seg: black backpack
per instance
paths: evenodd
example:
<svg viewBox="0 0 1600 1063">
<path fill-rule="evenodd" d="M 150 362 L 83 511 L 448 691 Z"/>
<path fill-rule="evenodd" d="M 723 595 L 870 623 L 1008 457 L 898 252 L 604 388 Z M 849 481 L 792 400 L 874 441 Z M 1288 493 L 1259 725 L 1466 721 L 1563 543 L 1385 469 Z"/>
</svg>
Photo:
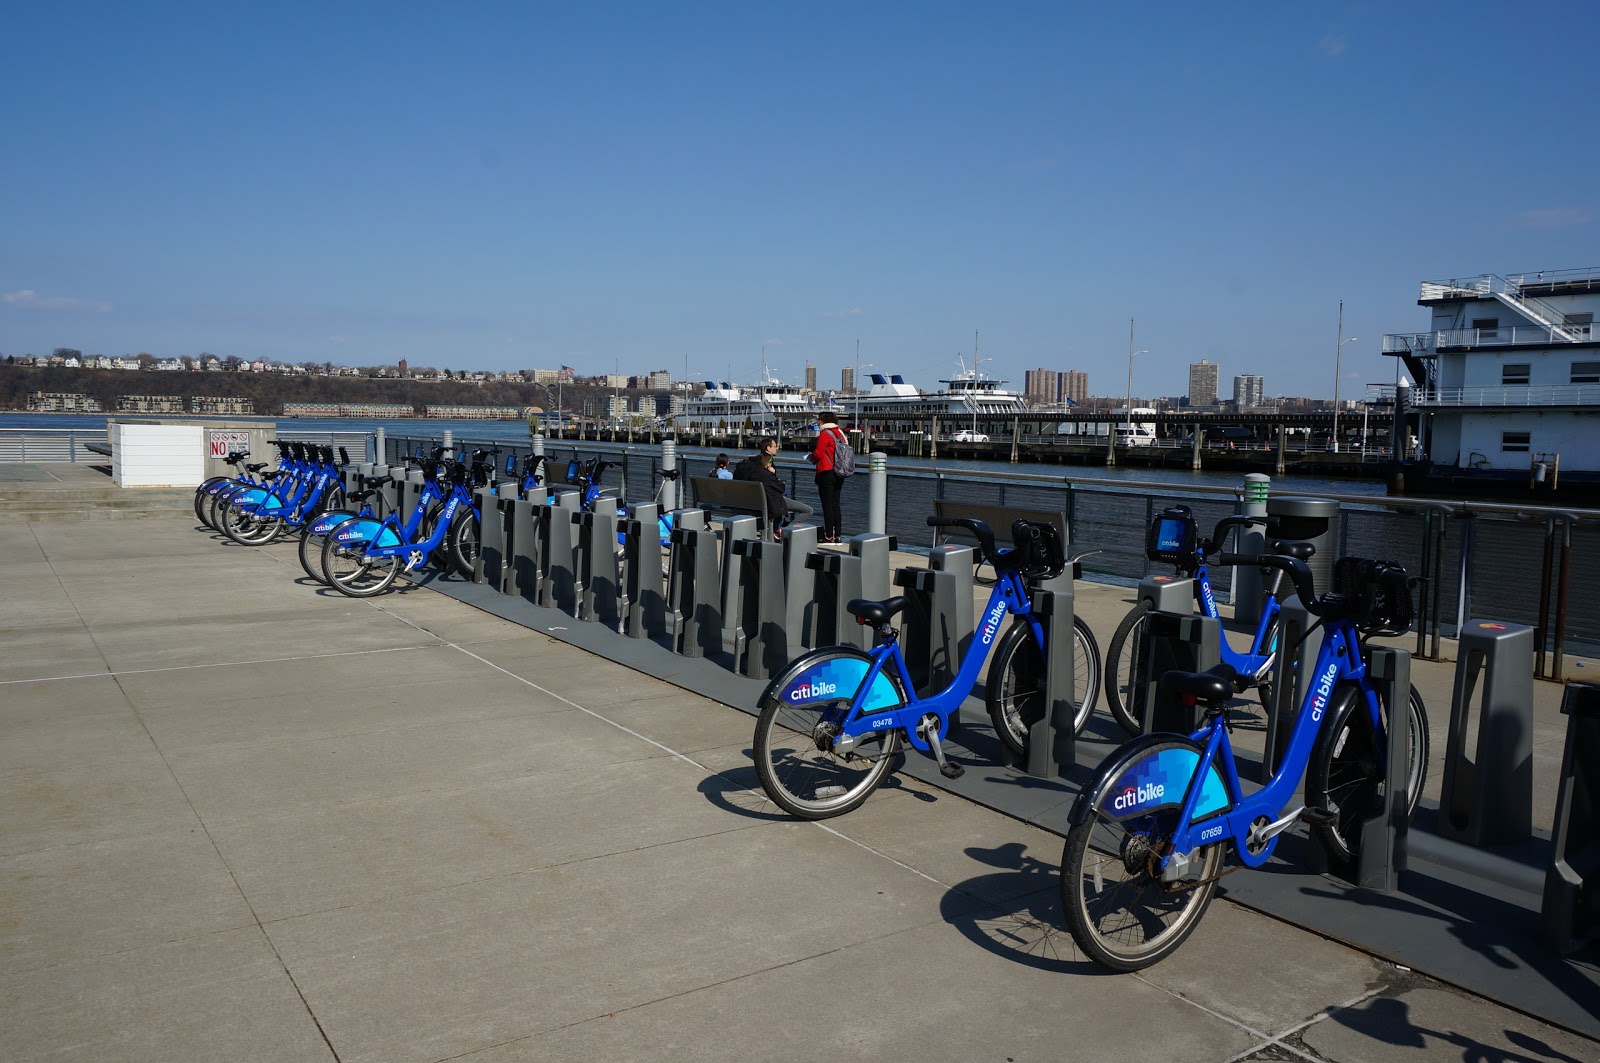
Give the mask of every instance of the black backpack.
<svg viewBox="0 0 1600 1063">
<path fill-rule="evenodd" d="M 759 458 L 755 456 L 748 456 L 740 461 L 734 466 L 732 475 L 734 480 L 740 480 L 753 481 L 758 480 Z"/>
</svg>

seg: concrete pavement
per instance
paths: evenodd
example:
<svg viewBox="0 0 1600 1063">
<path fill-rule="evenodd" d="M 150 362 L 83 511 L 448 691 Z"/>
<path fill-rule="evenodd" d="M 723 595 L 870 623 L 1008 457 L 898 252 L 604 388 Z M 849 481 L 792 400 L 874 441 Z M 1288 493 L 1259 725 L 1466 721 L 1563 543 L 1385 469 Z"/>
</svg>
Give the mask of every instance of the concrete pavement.
<svg viewBox="0 0 1600 1063">
<path fill-rule="evenodd" d="M 416 586 L 364 603 L 320 591 L 302 575 L 289 546 L 241 549 L 178 519 L 8 526 L 0 536 L 0 734 L 1 1057 L 11 1060 L 747 1060 L 906 1058 L 935 1060 L 1600 1059 L 1600 1045 L 1221 900 L 1175 958 L 1137 976 L 1108 976 L 1076 955 L 1058 912 L 1059 837 L 902 776 L 853 815 L 818 826 L 777 816 L 754 784 L 749 716 Z"/>
</svg>

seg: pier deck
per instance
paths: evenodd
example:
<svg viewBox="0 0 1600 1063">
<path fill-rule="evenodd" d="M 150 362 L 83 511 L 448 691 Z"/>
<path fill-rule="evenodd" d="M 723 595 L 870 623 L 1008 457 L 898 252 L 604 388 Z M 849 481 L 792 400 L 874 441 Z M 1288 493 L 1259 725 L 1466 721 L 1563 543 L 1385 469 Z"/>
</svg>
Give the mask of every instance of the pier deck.
<svg viewBox="0 0 1600 1063">
<path fill-rule="evenodd" d="M 5 1059 L 164 1060 L 795 1060 L 885 1058 L 940 1060 L 1596 1059 L 1600 1044 L 1221 899 L 1191 941 L 1172 959 L 1139 976 L 1108 977 L 1076 956 L 1058 910 L 1059 836 L 902 775 L 856 813 L 821 827 L 776 816 L 760 797 L 749 756 L 749 716 L 418 585 L 367 603 L 320 591 L 302 576 L 288 544 L 253 551 L 218 540 L 181 516 L 137 521 L 15 524 L 0 530 L 1 724 L 0 876 L 5 892 L 0 1053 Z M 1093 587 L 1079 597 L 1097 632 L 1108 634 L 1127 592 Z"/>
</svg>

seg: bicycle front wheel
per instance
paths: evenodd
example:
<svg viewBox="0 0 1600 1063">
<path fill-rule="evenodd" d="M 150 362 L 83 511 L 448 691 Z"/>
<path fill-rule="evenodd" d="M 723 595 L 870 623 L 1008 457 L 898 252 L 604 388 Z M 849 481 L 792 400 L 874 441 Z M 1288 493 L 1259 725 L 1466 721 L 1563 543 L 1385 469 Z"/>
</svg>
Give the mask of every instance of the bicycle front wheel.
<svg viewBox="0 0 1600 1063">
<path fill-rule="evenodd" d="M 450 567 L 463 579 L 470 580 L 474 578 L 476 564 L 480 549 L 479 538 L 479 520 L 470 509 L 464 508 L 456 517 L 446 536 L 447 551 Z"/>
<path fill-rule="evenodd" d="M 1137 971 L 1168 957 L 1193 933 L 1214 895 L 1222 858 L 1221 842 L 1194 851 L 1182 876 L 1164 881 L 1159 862 L 1171 843 L 1187 779 L 1199 762 L 1201 748 L 1189 739 L 1164 735 L 1130 743 L 1102 768 L 1075 807 L 1063 851 L 1061 881 L 1063 907 L 1069 928 L 1080 949 L 1094 961 L 1114 971 Z M 1164 788 L 1145 786 L 1132 806 L 1128 806 L 1130 781 L 1153 763 L 1177 767 L 1175 795 L 1161 792 Z M 1153 789 L 1159 794 L 1153 798 L 1142 797 Z"/>
<path fill-rule="evenodd" d="M 837 646 L 808 654 L 794 661 L 768 685 L 759 702 L 760 710 L 754 737 L 754 753 L 758 776 L 768 797 L 790 815 L 813 820 L 839 816 L 860 806 L 873 793 L 890 769 L 900 748 L 900 730 L 892 729 L 860 736 L 848 750 L 843 748 L 842 729 L 852 701 L 872 662 L 866 652 Z M 897 679 L 881 672 L 864 706 L 869 710 L 896 708 L 907 702 Z"/>
<path fill-rule="evenodd" d="M 1313 831 L 1334 861 L 1353 865 L 1359 854 L 1362 823 L 1375 812 L 1384 790 L 1386 767 L 1380 756 L 1367 705 L 1357 687 L 1342 687 L 1312 753 L 1306 783 L 1307 803 L 1330 811 L 1333 820 L 1316 826 Z M 1430 738 L 1426 709 L 1419 692 L 1412 686 L 1408 696 L 1409 740 L 1407 755 L 1407 817 L 1413 815 L 1426 782 Z"/>
<path fill-rule="evenodd" d="M 393 584 L 402 569 L 402 559 L 398 557 L 368 557 L 366 551 L 372 535 L 378 534 L 378 522 L 371 521 L 372 528 L 352 528 L 356 521 L 350 521 L 326 538 L 323 546 L 322 565 L 326 581 L 335 589 L 351 597 L 369 597 L 383 592 Z"/>
<path fill-rule="evenodd" d="M 1143 706 L 1139 683 L 1142 678 L 1146 640 L 1149 632 L 1150 610 L 1141 602 L 1126 615 L 1114 633 L 1107 649 L 1105 676 L 1105 695 L 1111 714 L 1130 736 L 1138 736 L 1143 732 L 1142 717 Z"/>
<path fill-rule="evenodd" d="M 1028 622 L 1019 618 L 1006 632 L 997 648 L 986 686 L 986 707 L 997 735 L 1012 754 L 1019 757 L 1025 755 L 1028 728 L 1042 718 L 1045 710 L 1045 675 L 1044 662 Z M 1099 694 L 1101 665 L 1098 647 L 1088 626 L 1080 617 L 1074 617 L 1074 667 L 1073 718 L 1074 735 L 1081 733 L 1091 716 Z"/>
</svg>

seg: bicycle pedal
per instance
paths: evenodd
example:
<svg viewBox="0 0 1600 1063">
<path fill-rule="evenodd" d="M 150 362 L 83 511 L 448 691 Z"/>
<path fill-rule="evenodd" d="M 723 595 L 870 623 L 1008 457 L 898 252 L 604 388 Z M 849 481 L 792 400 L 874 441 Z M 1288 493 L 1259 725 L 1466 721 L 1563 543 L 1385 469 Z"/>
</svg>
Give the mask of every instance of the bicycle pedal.
<svg viewBox="0 0 1600 1063">
<path fill-rule="evenodd" d="M 1307 806 L 1300 811 L 1300 819 L 1308 824 L 1317 825 L 1327 825 L 1333 823 L 1336 819 L 1336 815 L 1326 808 Z"/>
<path fill-rule="evenodd" d="M 941 774 L 950 779 L 955 779 L 959 778 L 964 774 L 965 770 L 962 765 L 948 761 L 940 762 L 939 769 Z"/>
</svg>

